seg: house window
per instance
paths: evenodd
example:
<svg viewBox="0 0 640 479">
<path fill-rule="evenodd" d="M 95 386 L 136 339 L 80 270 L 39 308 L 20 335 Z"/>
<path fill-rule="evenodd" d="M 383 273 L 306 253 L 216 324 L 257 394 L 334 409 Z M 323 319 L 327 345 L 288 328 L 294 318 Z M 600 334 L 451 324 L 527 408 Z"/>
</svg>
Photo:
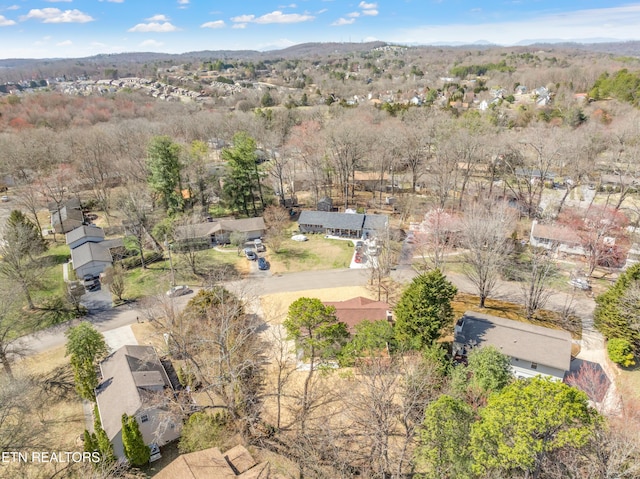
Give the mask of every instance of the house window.
<svg viewBox="0 0 640 479">
<path fill-rule="evenodd" d="M 532 362 L 531 365 L 531 369 L 536 370 L 538 366 L 538 364 L 534 362 Z"/>
<path fill-rule="evenodd" d="M 143 414 L 145 415 L 142 415 L 140 419 L 141 419 L 141 423 L 144 423 L 148 421 L 149 419 L 148 415 L 147 414 Z"/>
</svg>

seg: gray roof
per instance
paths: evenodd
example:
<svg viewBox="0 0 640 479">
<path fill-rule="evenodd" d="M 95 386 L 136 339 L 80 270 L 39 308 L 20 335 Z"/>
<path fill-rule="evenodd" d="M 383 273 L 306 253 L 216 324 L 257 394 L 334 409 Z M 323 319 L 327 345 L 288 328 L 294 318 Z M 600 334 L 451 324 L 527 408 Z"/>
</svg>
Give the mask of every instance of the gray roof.
<svg viewBox="0 0 640 479">
<path fill-rule="evenodd" d="M 99 242 L 101 246 L 108 249 L 115 248 L 124 247 L 124 242 L 123 238 L 114 238 L 106 240 Z"/>
<path fill-rule="evenodd" d="M 461 344 L 467 344 L 471 341 L 478 346 L 492 345 L 508 356 L 566 371 L 570 370 L 571 352 L 571 346 L 572 342 L 570 333 L 566 331 L 553 329 L 501 318 L 471 311 L 466 311 L 458 323 L 462 323 L 462 330 L 455 333 L 455 342 Z"/>
<path fill-rule="evenodd" d="M 304 225 L 312 225 L 325 228 L 349 230 L 361 230 L 363 226 L 365 218 L 365 214 L 355 214 L 336 212 L 312 211 L 302 211 L 297 222 Z"/>
<path fill-rule="evenodd" d="M 370 214 L 366 214 L 363 228 L 367 230 L 380 231 L 384 231 L 388 226 L 388 215 Z"/>
<path fill-rule="evenodd" d="M 222 232 L 223 231 L 244 232 L 259 231 L 265 230 L 266 228 L 263 217 L 252 217 L 254 218 L 234 219 L 221 219 L 219 220 Z"/>
<path fill-rule="evenodd" d="M 67 245 L 85 237 L 96 237 L 104 239 L 105 235 L 103 230 L 101 228 L 94 225 L 82 225 L 70 231 L 66 235 L 66 243 Z"/>
<path fill-rule="evenodd" d="M 117 350 L 100 363 L 102 381 L 96 389 L 96 398 L 103 427 L 111 441 L 121 431 L 121 414 L 135 415 L 143 406 L 144 400 L 153 392 L 171 388 L 171 384 L 165 370 L 152 346 L 126 345 Z"/>
<path fill-rule="evenodd" d="M 79 211 L 81 208 L 81 204 L 79 198 L 73 197 L 62 203 L 61 202 L 60 208 L 78 209 Z M 51 214 L 52 213 L 56 212 L 58 209 L 56 202 L 50 202 L 46 205 Z"/>
<path fill-rule="evenodd" d="M 266 228 L 263 217 L 252 217 L 254 218 L 232 219 L 216 219 L 212 222 L 208 222 L 198 223 L 176 227 L 175 232 L 175 236 L 177 240 L 185 239 L 204 238 L 222 232 L 239 232 L 264 231 Z"/>
<path fill-rule="evenodd" d="M 101 243 L 97 243 L 87 242 L 71 250 L 71 254 L 74 270 L 93 261 L 98 261 L 110 263 L 112 262 L 112 258 L 108 248 L 104 247 Z"/>
<path fill-rule="evenodd" d="M 51 214 L 51 219 L 52 225 L 60 224 L 60 216 L 62 219 L 63 223 L 69 220 L 81 222 L 84 221 L 84 217 L 82 211 L 77 209 L 73 209 L 65 207 L 60 209 L 60 215 L 56 209 Z"/>
</svg>

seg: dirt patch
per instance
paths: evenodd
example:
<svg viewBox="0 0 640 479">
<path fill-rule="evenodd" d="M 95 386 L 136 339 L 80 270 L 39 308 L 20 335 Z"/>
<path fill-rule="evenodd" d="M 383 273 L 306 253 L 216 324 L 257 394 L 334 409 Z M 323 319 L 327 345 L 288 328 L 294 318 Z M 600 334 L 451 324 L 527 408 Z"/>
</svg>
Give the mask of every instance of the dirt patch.
<svg viewBox="0 0 640 479">
<path fill-rule="evenodd" d="M 264 319 L 268 324 L 281 324 L 286 317 L 289 306 L 292 302 L 302 297 L 318 298 L 322 301 L 341 301 L 360 296 L 366 297 L 372 299 L 376 299 L 373 293 L 363 286 L 353 286 L 350 287 L 315 289 L 300 291 L 279 293 L 262 296 L 260 300 L 261 307 Z"/>
</svg>

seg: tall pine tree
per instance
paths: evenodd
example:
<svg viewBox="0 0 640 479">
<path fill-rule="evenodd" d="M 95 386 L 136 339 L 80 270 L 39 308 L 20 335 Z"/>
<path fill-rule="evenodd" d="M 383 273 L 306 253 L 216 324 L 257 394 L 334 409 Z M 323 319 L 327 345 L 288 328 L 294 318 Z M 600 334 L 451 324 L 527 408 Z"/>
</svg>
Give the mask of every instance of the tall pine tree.
<svg viewBox="0 0 640 479">
<path fill-rule="evenodd" d="M 139 426 L 134 416 L 129 416 L 125 413 L 122 417 L 122 439 L 125 457 L 129 460 L 130 464 L 137 466 L 141 466 L 147 464 L 150 458 L 150 448 L 145 444 L 144 439 L 139 429 Z"/>
</svg>

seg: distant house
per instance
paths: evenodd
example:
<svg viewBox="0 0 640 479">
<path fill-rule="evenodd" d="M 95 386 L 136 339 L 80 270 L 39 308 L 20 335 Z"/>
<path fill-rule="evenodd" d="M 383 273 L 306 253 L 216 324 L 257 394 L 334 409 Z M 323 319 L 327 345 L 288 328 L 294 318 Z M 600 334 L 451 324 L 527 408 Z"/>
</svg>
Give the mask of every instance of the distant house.
<svg viewBox="0 0 640 479">
<path fill-rule="evenodd" d="M 257 463 L 246 448 L 239 445 L 223 453 L 216 447 L 181 455 L 175 459 L 154 476 L 157 479 L 202 479 L 206 478 L 225 479 L 266 479 L 282 477 L 278 474 L 274 475 L 270 470 L 270 464 L 266 462 Z"/>
<path fill-rule="evenodd" d="M 585 251 L 582 245 L 579 237 L 573 229 L 566 226 L 554 224 L 542 224 L 535 220 L 532 223 L 530 235 L 530 245 L 568 254 L 584 255 Z"/>
<path fill-rule="evenodd" d="M 210 222 L 198 223 L 190 225 L 178 226 L 175 230 L 175 240 L 178 246 L 190 242 L 200 244 L 204 247 L 212 247 L 217 244 L 225 244 L 230 242 L 231 234 L 236 233 L 242 234 L 245 240 L 252 240 L 260 238 L 265 234 L 266 228 L 263 217 L 254 217 L 256 218 L 234 219 L 215 219 Z"/>
<path fill-rule="evenodd" d="M 375 215 L 351 213 L 330 212 L 316 211 L 301 211 L 298 221 L 299 228 L 302 233 L 318 233 L 348 238 L 360 238 L 370 235 L 375 236 L 377 232 L 385 230 L 388 226 L 388 215 Z"/>
<path fill-rule="evenodd" d="M 121 430 L 121 420 L 123 413 L 135 417 L 145 442 L 148 445 L 155 443 L 161 446 L 179 437 L 181 432 L 181 419 L 173 414 L 167 406 L 167 397 L 175 393 L 168 376 L 153 347 L 149 346 L 128 345 L 120 348 L 100 363 L 101 381 L 96 390 L 96 400 L 102 426 L 114 448 L 115 455 L 119 458 L 124 458 Z"/>
<path fill-rule="evenodd" d="M 94 225 L 82 225 L 70 231 L 66 235 L 66 243 L 71 250 L 87 242 L 97 243 L 103 241 L 105 237 L 104 231 L 100 228 Z"/>
<path fill-rule="evenodd" d="M 318 200 L 316 208 L 319 211 L 324 211 L 328 212 L 333 211 L 333 200 L 329 197 L 324 197 L 319 200 Z"/>
<path fill-rule="evenodd" d="M 519 378 L 533 377 L 539 375 L 561 381 L 570 369 L 572 340 L 570 334 L 566 331 L 553 329 L 501 318 L 471 311 L 467 311 L 457 322 L 454 329 L 454 336 L 453 353 L 455 358 L 465 360 L 468 354 L 474 347 L 493 346 L 511 359 L 512 370 L 515 376 Z"/>
<path fill-rule="evenodd" d="M 65 206 L 63 206 L 58 210 L 51 212 L 51 226 L 54 231 L 59 234 L 68 232 L 84 224 L 84 215 L 80 209 L 72 208 Z"/>
<path fill-rule="evenodd" d="M 88 225 L 82 225 L 72 230 L 66 234 L 66 243 L 70 247 L 71 253 L 72 265 L 77 277 L 81 278 L 86 275 L 98 275 L 103 272 L 108 267 L 112 265 L 114 258 L 120 259 L 125 255 L 123 238 L 117 238 L 106 240 L 104 232 L 100 227 L 90 224 Z"/>
<path fill-rule="evenodd" d="M 357 297 L 345 301 L 333 302 L 323 302 L 327 306 L 331 306 L 335 307 L 338 320 L 346 324 L 351 334 L 355 334 L 355 327 L 363 321 L 374 321 L 381 320 L 392 321 L 392 315 L 389 303 L 374 300 L 362 297 Z"/>
</svg>

